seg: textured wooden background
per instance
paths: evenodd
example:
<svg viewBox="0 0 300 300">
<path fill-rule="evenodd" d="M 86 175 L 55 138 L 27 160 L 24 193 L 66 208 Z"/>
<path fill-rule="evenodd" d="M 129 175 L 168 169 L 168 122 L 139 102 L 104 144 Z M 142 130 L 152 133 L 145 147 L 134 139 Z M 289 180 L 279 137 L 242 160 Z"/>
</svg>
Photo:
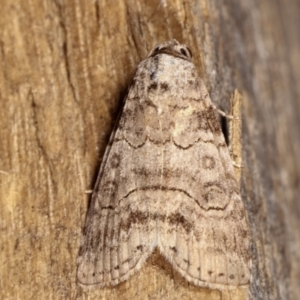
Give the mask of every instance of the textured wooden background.
<svg viewBox="0 0 300 300">
<path fill-rule="evenodd" d="M 217 0 L 135 0 L 90 0 L 86 1 L 56 0 L 1 0 L 0 5 L 0 268 L 0 299 L 257 299 L 300 299 L 300 123 L 300 33 L 300 2 L 296 0 L 263 0 L 259 1 Z M 76 259 L 90 196 L 86 191 L 93 188 L 100 162 L 119 108 L 137 66 L 155 44 L 173 38 L 190 46 L 194 56 L 194 62 L 207 85 L 213 101 L 225 111 L 229 111 L 231 95 L 236 87 L 243 96 L 243 144 L 242 195 L 248 213 L 253 241 L 252 253 L 253 259 L 252 282 L 249 290 L 215 291 L 197 288 L 177 277 L 170 266 L 156 254 L 149 261 L 146 267 L 126 282 L 113 289 L 84 291 L 76 285 Z"/>
</svg>

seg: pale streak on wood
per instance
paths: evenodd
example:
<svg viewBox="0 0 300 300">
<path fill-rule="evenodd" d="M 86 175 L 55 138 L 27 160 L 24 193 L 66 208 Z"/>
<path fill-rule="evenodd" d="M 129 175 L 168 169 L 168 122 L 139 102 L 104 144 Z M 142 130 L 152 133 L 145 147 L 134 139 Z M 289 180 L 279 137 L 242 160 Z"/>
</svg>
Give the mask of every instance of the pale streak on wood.
<svg viewBox="0 0 300 300">
<path fill-rule="evenodd" d="M 89 97 L 91 93 L 91 86 L 88 75 L 89 74 L 88 67 L 88 63 L 87 56 L 88 52 L 86 48 L 86 44 L 84 40 L 85 37 L 83 23 L 84 25 L 86 20 L 83 17 L 81 5 L 83 5 L 83 2 L 76 0 L 75 9 L 75 14 L 77 22 L 78 34 L 79 43 L 80 47 L 80 51 L 82 54 L 81 58 L 82 60 L 83 76 L 86 88 L 86 93 L 85 97 Z M 80 96 L 82 95 L 78 95 L 78 99 L 80 102 Z"/>
<path fill-rule="evenodd" d="M 235 164 L 234 173 L 239 185 L 241 180 L 242 167 L 242 96 L 237 89 L 235 90 L 230 102 L 231 104 L 231 114 L 235 118 L 229 121 L 229 146 L 232 158 Z"/>
</svg>

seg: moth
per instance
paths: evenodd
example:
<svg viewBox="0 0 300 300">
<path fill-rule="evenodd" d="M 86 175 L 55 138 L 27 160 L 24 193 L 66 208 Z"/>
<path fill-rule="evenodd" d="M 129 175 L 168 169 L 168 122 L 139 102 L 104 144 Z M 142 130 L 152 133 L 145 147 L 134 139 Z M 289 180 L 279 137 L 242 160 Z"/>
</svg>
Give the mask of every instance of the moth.
<svg viewBox="0 0 300 300">
<path fill-rule="evenodd" d="M 156 248 L 185 279 L 197 286 L 221 289 L 249 284 L 251 260 L 249 253 L 249 229 L 238 185 L 234 175 L 233 163 L 216 114 L 216 109 L 211 100 L 203 82 L 199 77 L 192 61 L 192 54 L 188 47 L 172 40 L 156 46 L 145 60 L 140 63 L 127 96 L 119 122 L 112 134 L 102 162 L 86 221 L 83 241 L 79 252 L 77 278 L 81 286 L 96 285 L 100 287 L 115 285 L 126 280 L 133 274 L 142 268 L 146 261 Z"/>
</svg>

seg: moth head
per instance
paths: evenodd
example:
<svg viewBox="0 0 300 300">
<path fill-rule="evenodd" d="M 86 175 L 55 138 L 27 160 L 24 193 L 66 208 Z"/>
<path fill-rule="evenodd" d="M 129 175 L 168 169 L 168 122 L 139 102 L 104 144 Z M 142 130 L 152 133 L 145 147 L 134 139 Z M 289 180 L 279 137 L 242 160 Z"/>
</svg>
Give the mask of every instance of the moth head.
<svg viewBox="0 0 300 300">
<path fill-rule="evenodd" d="M 150 53 L 148 57 L 155 56 L 161 54 L 167 54 L 181 58 L 186 60 L 191 61 L 192 57 L 192 53 L 190 49 L 185 45 L 179 43 L 177 40 L 174 39 L 167 42 L 156 45 L 152 51 Z"/>
</svg>

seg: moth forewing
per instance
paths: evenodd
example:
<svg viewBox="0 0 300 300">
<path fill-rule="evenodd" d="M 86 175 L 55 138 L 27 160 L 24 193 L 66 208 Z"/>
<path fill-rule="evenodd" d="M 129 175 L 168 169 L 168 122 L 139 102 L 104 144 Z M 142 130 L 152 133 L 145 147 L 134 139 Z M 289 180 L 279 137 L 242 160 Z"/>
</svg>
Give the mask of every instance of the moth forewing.
<svg viewBox="0 0 300 300">
<path fill-rule="evenodd" d="M 142 267 L 147 259 L 156 248 L 185 279 L 201 287 L 225 289 L 248 285 L 250 278 L 249 231 L 246 217 L 237 182 L 234 176 L 233 164 L 211 101 L 203 82 L 198 76 L 196 69 L 191 60 L 190 49 L 174 40 L 155 46 L 146 60 L 140 63 L 127 97 L 120 120 L 100 170 L 100 174 L 94 191 L 78 262 L 78 281 L 83 286 L 97 285 L 101 287 L 115 285 L 127 279 Z"/>
</svg>

